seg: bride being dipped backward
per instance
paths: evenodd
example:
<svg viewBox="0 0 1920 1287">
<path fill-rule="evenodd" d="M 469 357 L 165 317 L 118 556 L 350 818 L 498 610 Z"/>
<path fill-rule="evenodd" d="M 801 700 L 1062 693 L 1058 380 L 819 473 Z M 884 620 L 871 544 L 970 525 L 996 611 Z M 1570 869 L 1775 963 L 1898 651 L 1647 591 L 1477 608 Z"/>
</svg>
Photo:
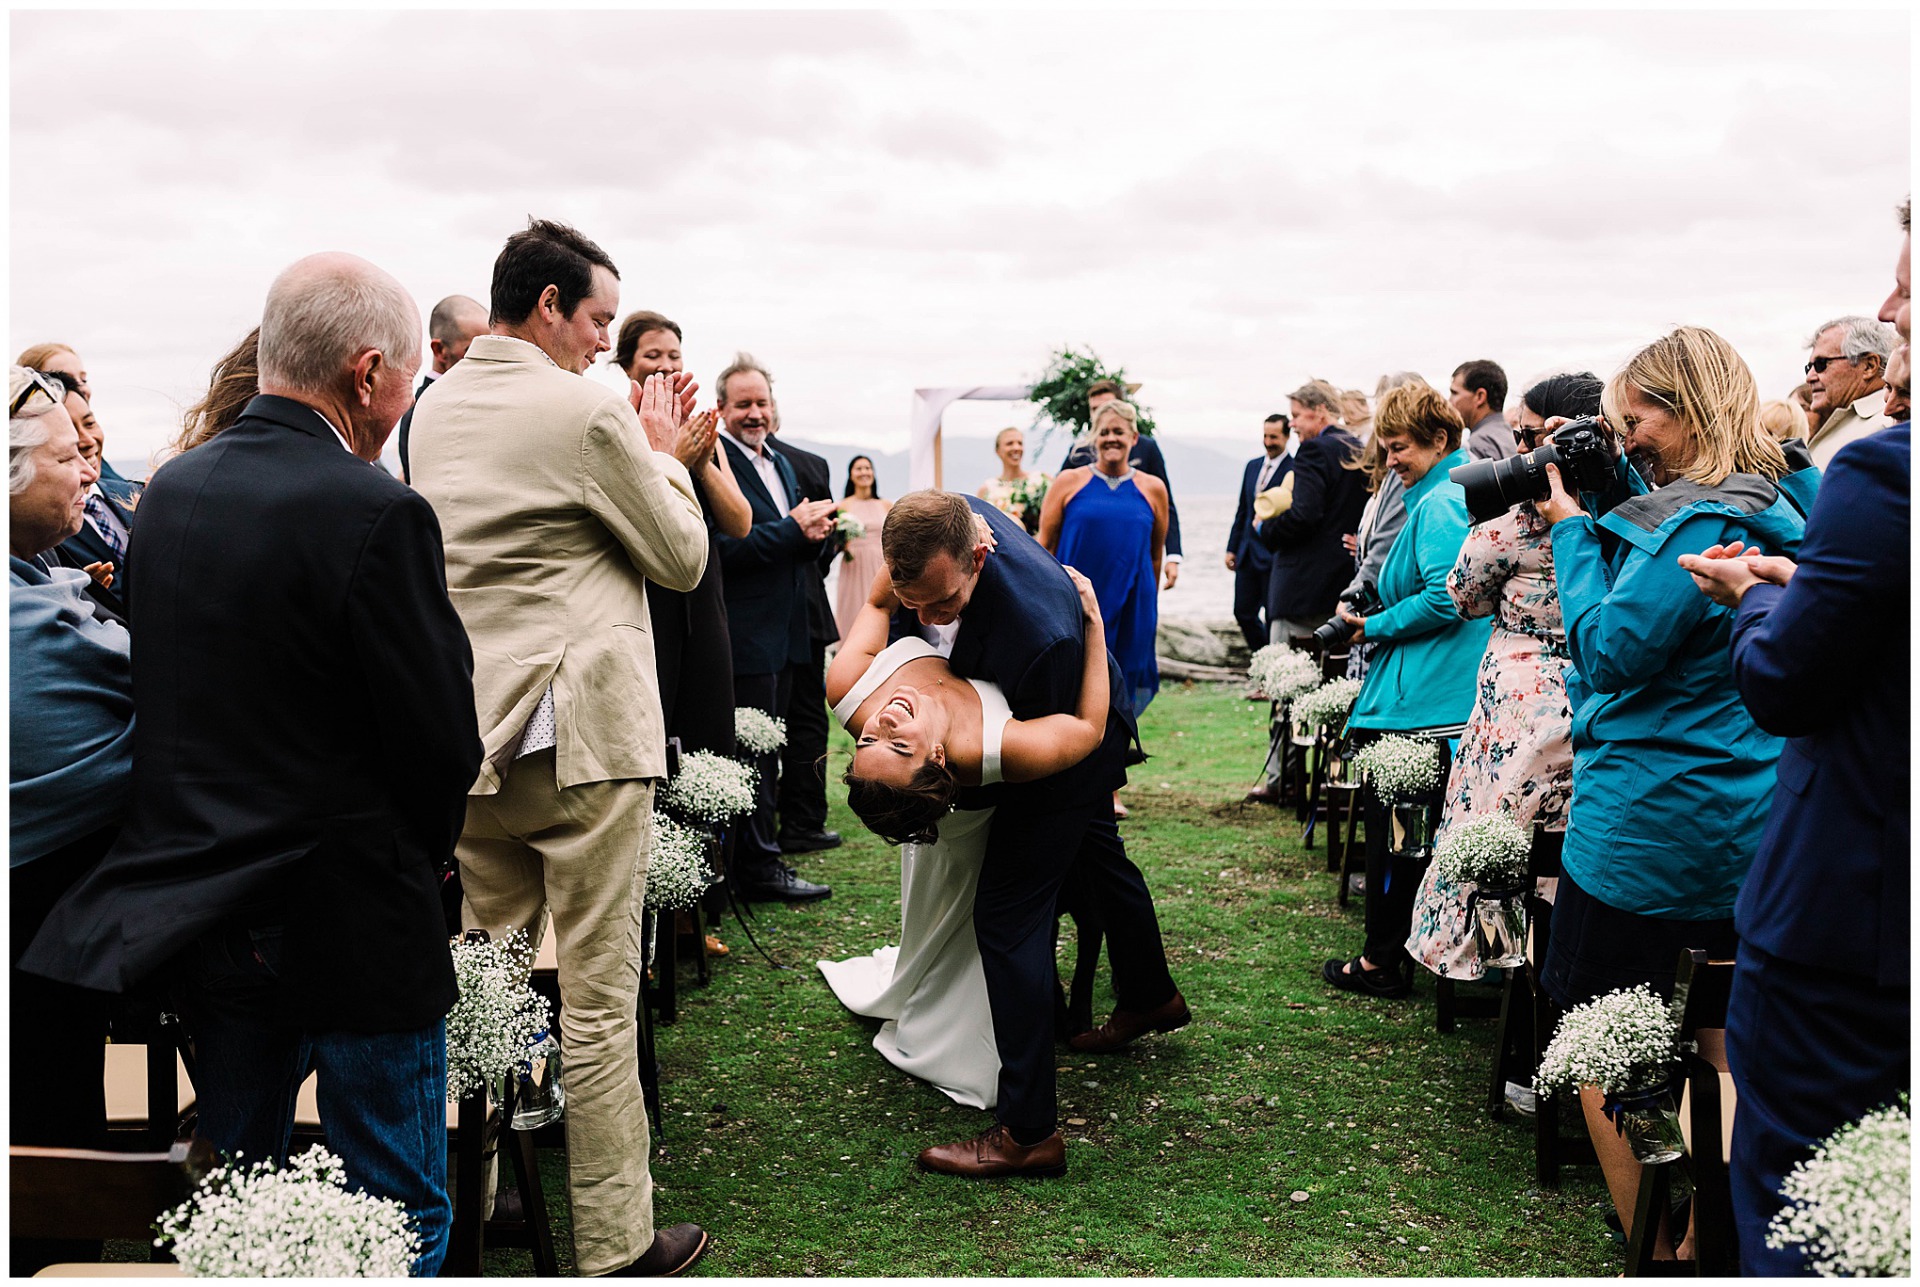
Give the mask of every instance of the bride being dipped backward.
<svg viewBox="0 0 1920 1287">
<path fill-rule="evenodd" d="M 969 1107 L 994 1108 L 1000 1067 L 973 917 L 974 898 L 993 808 L 954 808 L 961 788 L 1043 779 L 1079 763 L 1101 746 L 1109 716 L 1110 668 L 1099 605 L 1089 580 L 1069 567 L 1087 625 L 1076 711 L 1015 721 L 998 685 L 959 677 L 933 645 L 915 635 L 887 644 L 894 595 L 891 577 L 883 567 L 828 672 L 826 687 L 835 715 L 857 740 L 846 779 L 850 805 L 872 831 L 902 848 L 901 945 L 844 961 L 817 963 L 840 1000 L 856 1013 L 885 1019 L 873 1045 L 892 1063 Z"/>
</svg>

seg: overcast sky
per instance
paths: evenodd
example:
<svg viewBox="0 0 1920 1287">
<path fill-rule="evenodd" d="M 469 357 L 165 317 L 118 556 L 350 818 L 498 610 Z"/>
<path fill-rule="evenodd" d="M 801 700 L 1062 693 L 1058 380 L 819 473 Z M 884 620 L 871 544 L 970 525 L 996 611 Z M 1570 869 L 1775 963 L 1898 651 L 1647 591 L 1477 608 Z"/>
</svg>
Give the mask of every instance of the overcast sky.
<svg viewBox="0 0 1920 1287">
<path fill-rule="evenodd" d="M 58 338 L 84 355 L 113 458 L 136 460 L 164 444 L 218 356 L 254 324 L 269 280 L 302 253 L 352 250 L 395 272 L 425 310 L 452 291 L 484 297 L 497 248 L 531 213 L 572 222 L 607 249 L 623 272 L 622 309 L 655 308 L 683 323 L 689 364 L 704 383 L 741 347 L 772 369 L 786 429 L 799 436 L 901 448 L 915 386 L 1012 383 L 1036 376 L 1052 348 L 1071 341 L 1126 366 L 1167 434 L 1258 441 L 1258 421 L 1312 374 L 1370 390 L 1381 371 L 1411 367 L 1439 383 L 1465 358 L 1494 357 L 1515 378 L 1572 362 L 1609 374 L 1637 346 L 1681 322 L 1714 326 L 1740 348 L 1769 396 L 1795 385 L 1812 326 L 1842 312 L 1874 313 L 1889 287 L 1909 169 L 1909 27 L 1905 13 L 1751 13 L 614 13 L 13 13 L 11 21 L 11 348 Z M 1010 422 L 1007 406 L 961 406 L 947 421 L 956 433 Z"/>
</svg>

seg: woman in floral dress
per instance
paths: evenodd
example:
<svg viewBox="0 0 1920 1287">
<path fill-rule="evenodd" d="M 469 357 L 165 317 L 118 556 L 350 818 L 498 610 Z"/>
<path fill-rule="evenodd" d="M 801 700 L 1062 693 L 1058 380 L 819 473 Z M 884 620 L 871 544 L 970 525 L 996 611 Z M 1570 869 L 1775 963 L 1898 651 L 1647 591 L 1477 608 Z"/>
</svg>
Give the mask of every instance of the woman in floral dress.
<svg viewBox="0 0 1920 1287">
<path fill-rule="evenodd" d="M 1506 813 L 1528 834 L 1536 823 L 1564 831 L 1572 784 L 1571 719 L 1565 681 L 1569 658 L 1553 570 L 1550 528 L 1529 502 L 1471 529 L 1446 585 L 1462 618 L 1494 615 L 1494 627 L 1478 673 L 1478 695 L 1452 766 L 1436 846 L 1455 825 L 1491 813 Z M 1467 903 L 1470 888 L 1441 879 L 1430 864 L 1418 890 L 1408 952 L 1436 975 L 1458 980 L 1478 980 L 1485 972 Z M 1549 377 L 1527 390 L 1513 421 L 1523 451 L 1541 442 L 1548 419 L 1598 414 L 1602 382 L 1590 373 Z"/>
</svg>

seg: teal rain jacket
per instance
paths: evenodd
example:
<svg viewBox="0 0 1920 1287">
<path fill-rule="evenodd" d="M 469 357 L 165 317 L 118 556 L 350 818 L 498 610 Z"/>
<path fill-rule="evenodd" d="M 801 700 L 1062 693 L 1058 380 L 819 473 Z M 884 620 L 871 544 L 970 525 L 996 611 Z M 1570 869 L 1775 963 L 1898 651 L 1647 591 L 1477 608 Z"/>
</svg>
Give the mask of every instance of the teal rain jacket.
<svg viewBox="0 0 1920 1287">
<path fill-rule="evenodd" d="M 1729 643 L 1734 613 L 1701 595 L 1676 558 L 1736 539 L 1776 556 L 1797 552 L 1819 473 L 1802 449 L 1788 456 L 1796 471 L 1775 482 L 1738 473 L 1712 489 L 1685 480 L 1626 499 L 1597 522 L 1585 516 L 1560 521 L 1552 530 L 1553 555 L 1573 668 L 1568 674 L 1575 778 L 1562 866 L 1584 890 L 1618 910 L 1665 918 L 1704 920 L 1730 917 L 1741 882 L 1753 862 L 1773 792 L 1782 740 L 1758 729 L 1742 702 L 1731 675 Z"/>
<path fill-rule="evenodd" d="M 1445 586 L 1470 526 L 1462 487 L 1450 480 L 1449 470 L 1469 462 L 1464 448 L 1440 460 L 1404 495 L 1408 518 L 1381 568 L 1377 589 L 1385 607 L 1367 618 L 1367 639 L 1382 645 L 1372 657 L 1348 727 L 1352 728 L 1408 730 L 1459 727 L 1467 721 L 1474 706 L 1479 665 L 1491 635 L 1492 617 L 1462 621 Z"/>
</svg>

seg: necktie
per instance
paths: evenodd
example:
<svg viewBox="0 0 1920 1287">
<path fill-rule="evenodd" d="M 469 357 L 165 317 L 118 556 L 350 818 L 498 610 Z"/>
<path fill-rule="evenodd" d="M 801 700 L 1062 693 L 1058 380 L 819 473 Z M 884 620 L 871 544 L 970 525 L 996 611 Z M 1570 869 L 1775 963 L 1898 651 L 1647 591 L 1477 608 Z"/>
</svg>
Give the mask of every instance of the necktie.
<svg viewBox="0 0 1920 1287">
<path fill-rule="evenodd" d="M 126 543 L 119 531 L 119 526 L 103 499 L 96 494 L 90 493 L 85 497 L 85 512 L 101 536 L 113 550 L 117 561 L 124 559 Z"/>
</svg>

